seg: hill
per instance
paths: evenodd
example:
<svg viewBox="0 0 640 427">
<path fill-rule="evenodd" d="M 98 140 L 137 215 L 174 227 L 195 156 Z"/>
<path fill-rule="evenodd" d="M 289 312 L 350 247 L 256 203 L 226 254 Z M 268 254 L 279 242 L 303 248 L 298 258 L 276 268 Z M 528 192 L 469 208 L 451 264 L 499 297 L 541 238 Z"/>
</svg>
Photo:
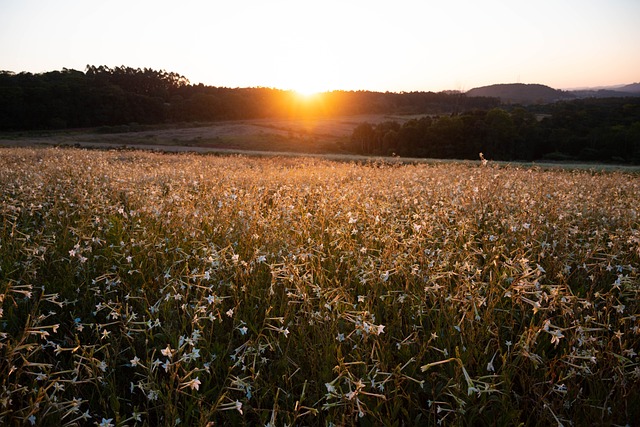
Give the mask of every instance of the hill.
<svg viewBox="0 0 640 427">
<path fill-rule="evenodd" d="M 638 83 L 634 83 L 623 86 L 615 90 L 617 91 L 627 93 L 631 93 L 636 95 L 640 95 L 640 82 Z"/>
<path fill-rule="evenodd" d="M 577 98 L 608 98 L 631 97 L 635 97 L 640 96 L 640 83 L 633 83 L 633 84 L 610 86 L 604 87 L 582 88 L 568 91 Z"/>
<path fill-rule="evenodd" d="M 624 91 L 620 88 L 621 89 L 610 89 L 588 90 L 576 90 L 569 92 L 577 98 L 614 98 L 631 97 L 635 97 L 640 96 L 640 92 Z"/>
<path fill-rule="evenodd" d="M 500 98 L 503 103 L 536 104 L 541 104 L 553 102 L 566 99 L 573 99 L 574 95 L 568 92 L 557 90 L 545 85 L 537 84 L 531 84 L 513 83 L 511 84 L 497 84 L 475 88 L 466 92 L 467 97 L 495 97 Z"/>
</svg>

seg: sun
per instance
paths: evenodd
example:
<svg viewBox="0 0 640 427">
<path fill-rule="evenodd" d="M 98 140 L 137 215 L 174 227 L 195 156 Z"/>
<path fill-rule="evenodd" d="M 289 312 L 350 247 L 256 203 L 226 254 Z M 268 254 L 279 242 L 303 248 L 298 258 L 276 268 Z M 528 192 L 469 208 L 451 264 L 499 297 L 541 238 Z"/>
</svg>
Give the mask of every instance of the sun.
<svg viewBox="0 0 640 427">
<path fill-rule="evenodd" d="M 294 92 L 304 98 L 312 98 L 321 93 L 328 91 L 327 86 L 327 82 L 318 76 L 314 77 L 307 74 L 309 73 L 300 73 L 300 74 L 289 80 L 289 85 Z"/>
<path fill-rule="evenodd" d="M 292 90 L 299 95 L 304 98 L 311 98 L 321 93 L 326 91 L 319 86 L 311 83 L 312 84 L 299 84 Z"/>
<path fill-rule="evenodd" d="M 329 91 L 320 87 L 320 86 L 311 84 L 313 85 L 297 85 L 295 89 L 291 89 L 290 92 L 293 96 L 291 106 L 293 115 L 294 114 L 301 117 L 311 117 L 326 114 L 330 105 L 330 97 L 326 96 Z"/>
</svg>

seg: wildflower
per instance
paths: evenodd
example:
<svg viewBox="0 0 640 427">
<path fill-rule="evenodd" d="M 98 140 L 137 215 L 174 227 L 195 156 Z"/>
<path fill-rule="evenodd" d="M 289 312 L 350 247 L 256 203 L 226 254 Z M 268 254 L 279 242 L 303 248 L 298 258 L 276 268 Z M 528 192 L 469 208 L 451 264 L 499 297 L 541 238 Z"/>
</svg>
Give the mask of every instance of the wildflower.
<svg viewBox="0 0 640 427">
<path fill-rule="evenodd" d="M 480 152 L 479 155 L 481 162 L 482 166 L 486 166 L 488 163 L 488 161 L 484 156 L 482 152 Z"/>
<path fill-rule="evenodd" d="M 567 386 L 564 384 L 559 384 L 554 385 L 554 391 L 564 394 L 568 393 L 567 392 Z"/>
<path fill-rule="evenodd" d="M 490 372 L 495 372 L 495 369 L 493 365 L 493 361 L 494 361 L 496 354 L 497 356 L 497 351 L 493 356 L 489 363 L 487 365 L 487 371 Z"/>
<path fill-rule="evenodd" d="M 29 421 L 31 425 L 35 425 L 36 421 L 36 419 L 35 414 L 34 416 L 33 414 L 28 417 L 28 421 Z"/>
<path fill-rule="evenodd" d="M 229 309 L 226 313 L 227 316 L 229 317 L 233 317 L 234 311 L 233 307 L 232 309 Z"/>
<path fill-rule="evenodd" d="M 201 382 L 199 379 L 199 377 L 195 377 L 197 378 L 191 380 L 187 382 L 183 385 L 183 388 L 190 388 L 193 390 L 199 390 L 199 385 L 200 387 Z"/>
<path fill-rule="evenodd" d="M 248 330 L 249 329 L 245 326 L 241 326 L 243 327 L 238 328 L 241 334 L 242 335 L 246 335 L 246 334 Z"/>
<path fill-rule="evenodd" d="M 334 386 L 330 383 L 325 383 L 325 387 L 327 388 L 327 392 L 330 393 L 335 393 L 336 390 Z"/>
<path fill-rule="evenodd" d="M 98 427 L 114 427 L 114 425 L 110 422 L 114 419 L 108 419 L 102 418 L 102 420 L 98 425 Z"/>
<path fill-rule="evenodd" d="M 165 356 L 170 358 L 172 355 L 172 350 L 169 344 L 167 344 L 167 346 L 165 349 L 161 350 L 161 354 Z"/>
<path fill-rule="evenodd" d="M 183 359 L 187 361 L 198 360 L 196 359 L 200 358 L 200 349 L 194 348 L 191 352 L 184 355 Z"/>
<path fill-rule="evenodd" d="M 158 359 L 156 359 L 152 362 L 151 366 L 152 370 L 156 370 L 155 369 L 162 364 L 162 361 Z"/>
<path fill-rule="evenodd" d="M 136 356 L 134 356 L 134 358 L 130 360 L 131 366 L 133 367 L 138 366 L 140 359 Z"/>
<path fill-rule="evenodd" d="M 549 333 L 552 335 L 551 342 L 557 346 L 557 345 L 562 337 L 563 338 L 564 336 L 559 329 L 557 329 Z"/>
</svg>

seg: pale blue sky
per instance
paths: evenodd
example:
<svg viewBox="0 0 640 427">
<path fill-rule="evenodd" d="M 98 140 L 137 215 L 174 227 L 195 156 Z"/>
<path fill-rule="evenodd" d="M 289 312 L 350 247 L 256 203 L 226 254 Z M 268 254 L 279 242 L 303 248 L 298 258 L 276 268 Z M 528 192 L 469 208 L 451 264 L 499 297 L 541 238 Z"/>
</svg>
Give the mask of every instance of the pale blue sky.
<svg viewBox="0 0 640 427">
<path fill-rule="evenodd" d="M 360 89 L 381 91 L 460 90 L 496 83 L 541 83 L 557 88 L 613 85 L 640 81 L 640 0 L 566 0 L 510 1 L 450 0 L 430 1 L 406 0 L 388 1 L 366 0 L 317 1 L 287 0 L 183 1 L 147 0 L 0 0 L 0 70 L 40 72 L 70 68 L 83 70 L 87 64 L 95 65 L 145 67 L 178 72 L 194 83 L 232 87 L 273 87 L 304 90 Z"/>
</svg>

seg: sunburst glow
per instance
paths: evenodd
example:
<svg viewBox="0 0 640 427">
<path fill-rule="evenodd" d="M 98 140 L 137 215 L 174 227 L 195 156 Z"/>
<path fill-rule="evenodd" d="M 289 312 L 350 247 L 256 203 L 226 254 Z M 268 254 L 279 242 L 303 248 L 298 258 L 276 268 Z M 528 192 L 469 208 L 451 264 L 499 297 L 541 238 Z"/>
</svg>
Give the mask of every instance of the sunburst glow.
<svg viewBox="0 0 640 427">
<path fill-rule="evenodd" d="M 302 85 L 296 88 L 294 88 L 294 90 L 297 94 L 303 98 L 312 98 L 319 94 L 320 93 L 326 91 L 316 86 L 312 84 L 308 85 Z"/>
</svg>

